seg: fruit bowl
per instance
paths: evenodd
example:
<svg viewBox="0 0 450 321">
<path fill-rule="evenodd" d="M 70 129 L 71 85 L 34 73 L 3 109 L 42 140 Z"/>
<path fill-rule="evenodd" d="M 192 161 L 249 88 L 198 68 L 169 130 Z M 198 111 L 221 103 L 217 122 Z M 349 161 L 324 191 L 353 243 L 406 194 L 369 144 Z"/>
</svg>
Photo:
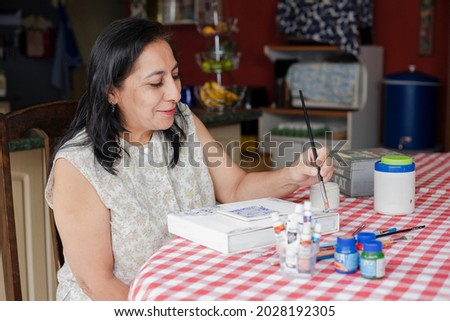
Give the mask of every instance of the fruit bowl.
<svg viewBox="0 0 450 321">
<path fill-rule="evenodd" d="M 230 71 L 237 69 L 239 66 L 240 52 L 235 53 L 209 52 L 202 52 L 195 55 L 197 64 L 198 64 L 203 72 L 208 73 L 218 73 Z"/>
<path fill-rule="evenodd" d="M 228 110 L 232 110 L 237 107 L 241 104 L 246 92 L 246 87 L 240 86 L 223 86 L 214 81 L 208 81 L 201 86 L 197 86 L 193 89 L 197 100 L 202 106 L 204 108 L 208 111 L 222 112 Z"/>
<path fill-rule="evenodd" d="M 234 32 L 238 32 L 237 23 L 237 18 L 231 18 L 222 21 L 218 21 L 215 25 L 213 19 L 202 19 L 197 25 L 197 29 L 199 33 L 206 37 L 212 37 L 217 35 L 222 36 L 227 35 Z"/>
</svg>

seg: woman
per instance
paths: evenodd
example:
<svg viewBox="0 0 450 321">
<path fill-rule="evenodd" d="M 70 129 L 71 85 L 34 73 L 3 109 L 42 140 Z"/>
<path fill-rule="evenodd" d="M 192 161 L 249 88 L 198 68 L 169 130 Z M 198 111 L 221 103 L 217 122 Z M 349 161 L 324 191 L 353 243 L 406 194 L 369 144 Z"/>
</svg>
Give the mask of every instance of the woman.
<svg viewBox="0 0 450 321">
<path fill-rule="evenodd" d="M 113 22 L 98 38 L 93 46 L 88 69 L 87 90 L 80 100 L 76 116 L 55 157 L 46 192 L 47 201 L 54 210 L 55 220 L 63 243 L 66 262 L 58 273 L 57 300 L 126 300 L 130 284 L 138 270 L 150 255 L 169 239 L 166 218 L 168 213 L 212 205 L 216 202 L 229 202 L 269 196 L 280 197 L 304 186 L 317 182 L 317 168 L 305 165 L 300 159 L 294 166 L 271 172 L 247 174 L 229 159 L 201 122 L 192 114 L 187 106 L 180 103 L 181 87 L 178 64 L 172 42 L 159 23 L 142 19 L 127 18 Z M 321 173 L 328 181 L 332 173 L 331 165 L 323 165 Z M 326 157 L 325 150 L 318 151 L 323 164 Z"/>
</svg>

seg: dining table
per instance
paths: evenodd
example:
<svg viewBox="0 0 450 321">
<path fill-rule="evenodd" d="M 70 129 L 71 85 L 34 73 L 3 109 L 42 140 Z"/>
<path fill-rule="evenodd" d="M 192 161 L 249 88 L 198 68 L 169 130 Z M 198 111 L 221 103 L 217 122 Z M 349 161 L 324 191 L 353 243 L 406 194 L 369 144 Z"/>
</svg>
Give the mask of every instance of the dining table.
<svg viewBox="0 0 450 321">
<path fill-rule="evenodd" d="M 379 279 L 369 279 L 362 277 L 360 272 L 345 274 L 336 272 L 333 258 L 317 261 L 314 274 L 308 279 L 282 275 L 273 246 L 234 254 L 224 254 L 182 238 L 176 236 L 149 257 L 136 276 L 130 287 L 129 300 L 148 301 L 146 300 L 205 301 L 239 300 L 246 301 L 291 301 L 298 300 L 347 301 L 377 300 L 390 301 L 435 301 L 450 300 L 450 152 L 412 153 L 415 164 L 415 208 L 412 214 L 402 215 L 383 215 L 374 211 L 374 197 L 349 197 L 341 194 L 338 212 L 340 216 L 340 231 L 322 236 L 321 242 L 335 242 L 337 235 L 350 234 L 362 224 L 366 225 L 364 231 L 379 231 L 394 227 L 400 229 L 424 225 L 423 229 L 408 232 L 410 239 L 396 242 L 383 249 L 385 260 L 385 276 Z M 302 203 L 309 199 L 309 187 L 304 187 L 283 198 L 296 203 Z"/>
</svg>

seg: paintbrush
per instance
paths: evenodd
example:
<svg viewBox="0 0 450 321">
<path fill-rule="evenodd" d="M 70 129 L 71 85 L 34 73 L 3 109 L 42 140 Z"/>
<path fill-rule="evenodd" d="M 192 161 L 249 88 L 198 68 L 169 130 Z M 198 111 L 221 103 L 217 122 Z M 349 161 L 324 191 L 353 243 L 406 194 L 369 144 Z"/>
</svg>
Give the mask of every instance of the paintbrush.
<svg viewBox="0 0 450 321">
<path fill-rule="evenodd" d="M 359 226 L 352 234 L 353 237 L 354 235 L 354 237 L 365 228 L 365 224 L 363 224 Z"/>
<path fill-rule="evenodd" d="M 303 109 L 304 113 L 304 117 L 306 122 L 308 132 L 314 159 L 313 162 L 316 167 L 318 171 L 319 185 L 321 193 L 324 203 L 324 212 L 328 212 L 329 210 L 329 203 L 327 195 L 323 178 L 320 172 L 320 167 L 317 163 L 318 156 L 314 141 L 314 140 L 310 123 L 307 111 L 302 92 L 302 90 L 299 90 L 299 92 Z"/>
<path fill-rule="evenodd" d="M 383 245 L 383 247 L 389 246 L 399 241 L 406 240 L 412 240 L 414 237 L 411 235 L 406 235 L 396 238 L 389 239 L 385 240 L 382 241 Z"/>
<path fill-rule="evenodd" d="M 406 240 L 412 240 L 414 236 L 410 235 L 405 235 L 400 237 L 386 240 L 382 240 L 383 248 L 391 246 L 395 243 L 399 241 Z M 321 250 L 317 255 L 317 256 L 316 260 L 319 261 L 334 258 L 334 249 L 322 250 L 321 248 Z"/>
<path fill-rule="evenodd" d="M 397 231 L 397 228 L 394 227 L 386 230 L 379 231 L 375 231 L 374 234 L 377 235 L 383 234 L 384 235 L 391 232 Z"/>
<path fill-rule="evenodd" d="M 336 245 L 337 244 L 336 241 L 335 242 L 323 243 L 320 246 L 321 250 L 326 250 L 334 248 Z M 358 233 L 362 231 L 365 227 L 366 226 L 365 224 L 361 224 L 352 234 L 353 237 L 356 237 Z"/>
<path fill-rule="evenodd" d="M 399 233 L 407 232 L 411 231 L 425 228 L 425 225 L 419 225 L 421 226 L 411 227 L 413 228 L 408 228 L 400 230 L 392 231 L 393 232 L 382 233 L 378 235 L 376 235 L 376 238 L 382 237 Z"/>
</svg>

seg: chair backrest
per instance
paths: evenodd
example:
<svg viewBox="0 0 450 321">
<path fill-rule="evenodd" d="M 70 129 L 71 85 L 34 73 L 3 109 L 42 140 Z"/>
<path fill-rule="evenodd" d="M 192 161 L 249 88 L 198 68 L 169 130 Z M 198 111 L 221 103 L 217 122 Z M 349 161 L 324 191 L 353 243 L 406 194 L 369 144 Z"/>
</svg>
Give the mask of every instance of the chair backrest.
<svg viewBox="0 0 450 321">
<path fill-rule="evenodd" d="M 19 269 L 19 259 L 17 245 L 16 227 L 14 209 L 9 145 L 11 141 L 24 138 L 31 133 L 42 139 L 44 150 L 44 161 L 47 169 L 46 178 L 50 170 L 49 159 L 57 142 L 63 135 L 74 117 L 78 101 L 56 101 L 37 105 L 22 109 L 6 114 L 0 114 L 0 140 L 1 144 L 0 159 L 2 166 L 0 173 L 0 207 L 2 239 L 1 244 L 6 297 L 7 300 L 23 300 L 23 295 L 21 289 L 21 279 Z M 62 246 L 53 219 L 53 214 L 50 210 L 53 248 L 55 256 L 55 266 L 57 270 L 63 263 Z"/>
</svg>

